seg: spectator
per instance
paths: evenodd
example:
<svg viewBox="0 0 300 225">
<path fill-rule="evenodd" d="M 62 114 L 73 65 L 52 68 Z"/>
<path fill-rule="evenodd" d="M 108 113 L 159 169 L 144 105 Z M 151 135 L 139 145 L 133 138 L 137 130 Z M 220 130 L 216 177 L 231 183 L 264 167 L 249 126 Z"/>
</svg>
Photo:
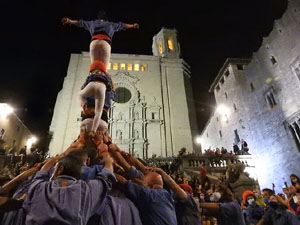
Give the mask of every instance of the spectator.
<svg viewBox="0 0 300 225">
<path fill-rule="evenodd" d="M 263 218 L 257 225 L 273 224 L 274 225 L 283 225 L 287 224 L 292 225 L 300 225 L 300 223 L 296 216 L 288 210 L 287 210 L 286 206 L 280 203 L 283 200 L 278 196 L 272 195 L 269 200 L 269 206 Z"/>
<path fill-rule="evenodd" d="M 294 185 L 299 181 L 300 181 L 299 177 L 297 175 L 293 174 L 290 175 L 291 184 Z"/>
<path fill-rule="evenodd" d="M 232 224 L 241 225 L 245 225 L 245 223 L 242 212 L 241 207 L 237 201 L 233 198 L 233 194 L 232 193 L 227 187 L 223 185 L 219 185 L 216 189 L 215 191 L 210 198 L 213 203 L 200 203 L 200 207 L 207 210 L 209 214 L 217 218 L 218 224 L 221 225 L 234 225 Z"/>
<path fill-rule="evenodd" d="M 19 154 L 20 155 L 26 155 L 27 151 L 26 153 L 27 149 L 27 146 L 26 145 L 20 149 Z"/>
<path fill-rule="evenodd" d="M 248 190 L 244 192 L 242 198 L 243 203 L 246 207 L 246 209 L 244 211 L 244 215 L 246 224 L 249 225 L 254 225 L 258 223 L 258 222 L 262 217 L 264 213 L 264 208 L 256 203 L 256 199 L 257 200 L 255 195 L 252 191 Z"/>
</svg>

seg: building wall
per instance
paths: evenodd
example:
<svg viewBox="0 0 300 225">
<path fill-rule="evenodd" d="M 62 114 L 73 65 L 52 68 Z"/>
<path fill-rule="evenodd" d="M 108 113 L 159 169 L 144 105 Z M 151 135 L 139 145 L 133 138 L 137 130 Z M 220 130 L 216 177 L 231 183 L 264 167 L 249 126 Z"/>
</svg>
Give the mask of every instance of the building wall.
<svg viewBox="0 0 300 225">
<path fill-rule="evenodd" d="M 274 28 L 268 37 L 264 38 L 262 45 L 258 51 L 254 53 L 252 58 L 248 65 L 244 67 L 244 71 L 234 70 L 237 60 L 229 60 L 225 64 L 232 72 L 219 91 L 214 90 L 217 106 L 223 104 L 231 108 L 231 112 L 227 123 L 216 123 L 217 112 L 214 113 L 202 133 L 202 146 L 205 150 L 210 146 L 213 148 L 222 146 L 231 149 L 235 136 L 233 132 L 237 128 L 240 138 L 244 139 L 248 142 L 251 154 L 253 154 L 259 182 L 262 187 L 271 187 L 273 182 L 279 192 L 285 181 L 289 181 L 289 175 L 292 173 L 300 174 L 300 155 L 299 148 L 296 144 L 298 139 L 294 137 L 289 126 L 295 122 L 299 123 L 300 111 L 300 102 L 299 98 L 300 86 L 299 79 L 300 63 L 300 27 L 299 23 L 300 19 L 300 2 L 295 0 L 290 0 L 286 11 L 280 20 L 275 21 Z M 268 93 L 272 93 L 276 104 L 273 107 L 269 102 Z M 224 134 L 222 138 L 219 137 L 218 130 L 222 130 Z M 220 75 L 213 85 L 219 84 L 221 79 Z M 228 99 L 224 99 L 224 91 L 228 91 Z M 236 104 L 237 110 L 233 112 L 231 105 Z"/>
<path fill-rule="evenodd" d="M 16 153 L 24 146 L 28 144 L 27 143 L 28 138 L 30 138 L 32 134 L 29 130 L 17 116 L 16 114 L 12 113 L 11 114 L 6 117 L 8 118 L 0 118 L 0 125 L 1 137 L 5 142 L 1 146 L 7 150 L 8 150 L 12 147 L 15 139 L 15 143 L 14 145 Z M 29 153 L 30 149 L 28 147 L 27 149 L 27 153 Z"/>
<path fill-rule="evenodd" d="M 193 142 L 190 121 L 195 121 L 193 110 L 195 108 L 188 109 L 185 87 L 191 85 L 185 81 L 185 76 L 190 76 L 186 70 L 183 59 L 179 58 L 178 48 L 174 47 L 174 55 L 171 50 L 166 54 L 142 55 L 112 54 L 108 71 L 115 85 L 116 91 L 119 97 L 125 95 L 123 100 L 118 99 L 113 102 L 110 112 L 109 126 L 110 134 L 113 140 L 120 148 L 132 153 L 136 156 L 143 158 L 150 157 L 154 155 L 161 156 L 168 156 L 175 155 L 183 146 L 192 151 L 193 147 Z M 76 138 L 79 133 L 80 119 L 80 107 L 77 96 L 78 92 L 86 77 L 90 62 L 89 55 L 86 51 L 81 54 L 72 54 L 71 57 L 67 75 L 64 82 L 63 88 L 58 94 L 51 125 L 50 130 L 53 134 L 53 138 L 50 144 L 50 154 L 53 155 L 61 152 L 69 146 Z M 172 41 L 176 41 L 175 32 L 170 30 L 163 30 L 168 32 L 166 37 L 164 32 L 158 33 L 163 36 L 157 40 L 168 38 L 172 35 Z M 135 69 L 135 65 L 139 65 L 139 69 Z"/>
</svg>

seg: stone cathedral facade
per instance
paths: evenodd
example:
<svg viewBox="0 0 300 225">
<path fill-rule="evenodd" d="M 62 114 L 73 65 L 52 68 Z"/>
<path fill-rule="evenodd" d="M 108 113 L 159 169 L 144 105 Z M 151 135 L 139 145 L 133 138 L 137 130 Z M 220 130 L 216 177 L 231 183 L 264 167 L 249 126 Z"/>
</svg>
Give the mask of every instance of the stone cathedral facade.
<svg viewBox="0 0 300 225">
<path fill-rule="evenodd" d="M 262 45 L 258 51 L 254 53 L 252 59 L 227 59 L 210 88 L 210 92 L 214 93 L 216 101 L 216 110 L 212 115 L 202 133 L 201 138 L 202 149 L 222 147 L 232 150 L 233 143 L 239 143 L 243 139 L 247 141 L 256 169 L 257 178 L 262 188 L 269 187 L 274 183 L 280 193 L 285 181 L 290 184 L 289 175 L 293 173 L 300 175 L 300 57 L 300 0 L 290 0 L 286 11 L 280 19 L 275 21 L 273 29 L 268 37 L 264 38 Z"/>
<path fill-rule="evenodd" d="M 190 74 L 189 67 L 180 56 L 180 52 L 176 30 L 172 30 L 163 28 L 153 39 L 153 55 L 142 55 L 112 54 L 108 70 L 114 83 L 117 96 L 113 103 L 109 113 L 109 131 L 114 143 L 124 150 L 142 158 L 147 158 L 155 155 L 164 157 L 175 155 L 183 146 L 192 152 L 193 148 L 193 136 L 197 132 L 195 111 L 190 82 Z M 79 128 L 81 121 L 80 115 L 81 111 L 77 95 L 80 88 L 87 76 L 90 63 L 89 52 L 84 52 L 80 54 L 71 54 L 68 71 L 63 84 L 63 88 L 58 94 L 50 129 L 53 135 L 50 145 L 50 155 L 62 152 L 74 141 L 79 133 Z"/>
</svg>

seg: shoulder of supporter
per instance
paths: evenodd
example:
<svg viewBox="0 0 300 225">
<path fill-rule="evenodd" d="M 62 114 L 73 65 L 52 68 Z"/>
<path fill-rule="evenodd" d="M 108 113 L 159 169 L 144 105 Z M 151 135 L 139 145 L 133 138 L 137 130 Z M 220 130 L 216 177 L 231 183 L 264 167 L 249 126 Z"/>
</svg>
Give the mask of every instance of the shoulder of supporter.
<svg viewBox="0 0 300 225">
<path fill-rule="evenodd" d="M 129 171 L 128 171 L 126 175 L 127 175 L 129 179 L 137 178 L 140 179 L 144 179 L 144 175 L 141 171 L 136 169 L 136 167 L 132 166 L 131 167 Z"/>
</svg>

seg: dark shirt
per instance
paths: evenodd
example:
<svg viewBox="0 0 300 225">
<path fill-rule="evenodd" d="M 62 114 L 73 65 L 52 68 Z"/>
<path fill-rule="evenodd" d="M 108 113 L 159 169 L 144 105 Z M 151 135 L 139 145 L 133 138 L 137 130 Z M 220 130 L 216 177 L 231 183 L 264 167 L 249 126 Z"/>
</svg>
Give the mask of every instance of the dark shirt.
<svg viewBox="0 0 300 225">
<path fill-rule="evenodd" d="M 128 180 L 125 185 L 125 193 L 128 198 L 133 201 L 138 208 L 143 225 L 177 225 L 176 215 L 174 206 L 174 202 L 169 192 L 162 188 L 160 189 L 151 189 L 134 183 Z"/>
<path fill-rule="evenodd" d="M 271 207 L 268 208 L 263 217 L 264 221 L 265 224 L 280 225 L 300 225 L 300 223 L 296 216 L 291 212 L 284 207 L 283 206 L 279 206 L 276 210 Z"/>
<path fill-rule="evenodd" d="M 175 205 L 177 221 L 178 225 L 201 225 L 201 216 L 199 210 L 199 208 L 197 204 L 193 198 L 189 193 L 187 199 L 179 199 L 177 196 L 173 195 L 173 197 L 175 201 Z"/>
<path fill-rule="evenodd" d="M 258 222 L 262 217 L 264 213 L 264 209 L 263 207 L 256 204 L 251 204 L 246 208 L 244 212 L 245 216 L 245 221 L 246 219 L 247 224 L 254 224 L 258 223 Z"/>
<path fill-rule="evenodd" d="M 243 216 L 242 210 L 240 205 L 236 202 L 230 202 L 228 203 L 220 203 L 220 209 L 219 213 L 217 217 L 218 223 L 218 225 L 245 225 L 245 222 Z"/>
<path fill-rule="evenodd" d="M 100 20 L 87 21 L 83 20 L 79 20 L 78 24 L 77 25 L 78 27 L 82 27 L 90 32 L 91 36 L 93 36 L 99 34 L 105 34 L 107 35 L 112 39 L 115 32 L 123 30 L 125 30 L 125 24 L 121 22 L 117 23 L 110 22 L 106 21 L 101 22 Z"/>
</svg>

